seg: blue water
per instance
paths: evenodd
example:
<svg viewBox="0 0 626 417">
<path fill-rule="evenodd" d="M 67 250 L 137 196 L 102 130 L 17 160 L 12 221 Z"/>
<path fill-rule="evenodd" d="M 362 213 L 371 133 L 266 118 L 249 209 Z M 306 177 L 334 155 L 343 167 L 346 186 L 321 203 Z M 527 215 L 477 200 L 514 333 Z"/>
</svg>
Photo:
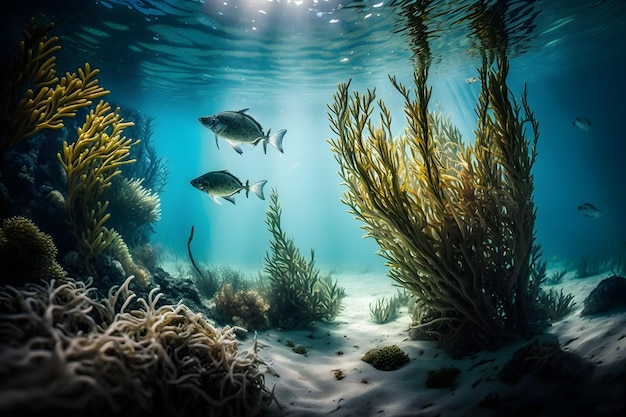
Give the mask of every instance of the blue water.
<svg viewBox="0 0 626 417">
<path fill-rule="evenodd" d="M 363 231 L 341 200 L 344 190 L 327 140 L 332 137 L 326 113 L 337 83 L 352 79 L 354 89 L 376 88 L 378 96 L 389 104 L 398 134 L 405 127 L 400 99 L 386 77 L 389 73 L 410 84 L 413 64 L 407 29 L 398 15 L 403 2 L 379 0 L 280 0 L 58 1 L 23 1 L 2 3 L 3 56 L 13 48 L 28 16 L 56 23 L 52 33 L 61 39 L 57 69 L 72 72 L 87 62 L 100 69 L 99 84 L 112 92 L 105 100 L 155 118 L 153 142 L 171 170 L 166 190 L 160 195 L 162 215 L 151 241 L 162 245 L 168 255 L 186 262 L 190 227 L 194 227 L 193 253 L 198 262 L 261 271 L 270 236 L 264 221 L 271 188 L 278 191 L 283 213 L 283 228 L 306 255 L 313 248 L 319 267 L 336 271 L 383 269 L 375 241 L 363 238 Z M 552 0 L 511 3 L 511 10 L 519 6 L 535 15 L 531 25 L 516 28 L 514 18 L 509 29 L 512 35 L 510 88 L 518 98 L 527 83 L 529 104 L 540 124 L 539 155 L 534 168 L 537 240 L 549 262 L 565 262 L 599 252 L 617 253 L 626 238 L 626 180 L 624 120 L 626 45 L 626 2 Z M 471 140 L 480 83 L 468 84 L 464 80 L 475 75 L 479 64 L 465 26 L 453 23 L 469 11 L 473 1 L 434 1 L 438 15 L 433 24 L 431 44 L 434 60 L 429 81 L 433 88 L 432 107 L 450 114 L 454 124 Z M 283 155 L 270 146 L 265 155 L 261 146 L 244 148 L 240 156 L 221 138 L 217 149 L 213 133 L 199 124 L 197 117 L 246 108 L 268 130 L 287 129 Z M 234 204 L 224 201 L 220 206 L 188 183 L 205 172 L 226 169 L 244 181 L 267 180 L 265 201 L 239 193 Z M 598 218 L 584 217 L 576 208 L 589 201 L 602 211 Z M 587 132 L 571 124 L 579 116 L 591 120 L 592 128 Z"/>
</svg>

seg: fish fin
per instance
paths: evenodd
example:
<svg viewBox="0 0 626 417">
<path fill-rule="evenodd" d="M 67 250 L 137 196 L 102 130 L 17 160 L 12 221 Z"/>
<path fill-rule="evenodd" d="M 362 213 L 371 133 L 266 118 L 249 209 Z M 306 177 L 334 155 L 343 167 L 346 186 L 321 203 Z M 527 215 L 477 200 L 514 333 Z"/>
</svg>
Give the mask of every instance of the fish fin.
<svg viewBox="0 0 626 417">
<path fill-rule="evenodd" d="M 286 129 L 283 129 L 270 136 L 268 140 L 270 144 L 272 144 L 279 152 L 284 153 L 282 144 L 283 138 L 287 131 Z M 265 149 L 266 144 L 264 141 L 264 151 Z M 269 136 L 269 132 L 268 130 L 268 134 Z"/>
<path fill-rule="evenodd" d="M 230 196 L 224 196 L 223 198 L 228 201 L 232 203 L 233 204 L 235 204 L 235 201 L 233 196 L 232 195 Z"/>
<path fill-rule="evenodd" d="M 223 205 L 222 204 L 214 195 L 210 195 L 211 199 L 216 203 L 219 205 Z"/>
<path fill-rule="evenodd" d="M 259 138 L 263 140 L 263 148 L 264 154 L 266 154 L 267 146 L 268 141 L 269 143 L 270 131 L 271 133 L 271 128 L 269 128 L 267 134 L 263 138 Z"/>
<path fill-rule="evenodd" d="M 237 113 L 239 113 L 243 114 L 249 110 L 249 108 L 244 108 L 246 109 L 242 109 L 235 112 Z"/>
<path fill-rule="evenodd" d="M 243 151 L 239 145 L 235 142 L 230 140 L 226 140 L 230 145 L 238 154 L 242 154 L 243 152 Z"/>
<path fill-rule="evenodd" d="M 218 149 L 219 149 L 218 135 L 216 133 L 215 135 L 215 142 Z"/>
<path fill-rule="evenodd" d="M 246 183 L 246 195 L 247 197 L 249 191 L 253 192 L 256 196 L 262 200 L 265 200 L 263 189 L 263 188 L 267 182 L 267 180 L 263 180 L 248 186 L 248 180 Z"/>
</svg>

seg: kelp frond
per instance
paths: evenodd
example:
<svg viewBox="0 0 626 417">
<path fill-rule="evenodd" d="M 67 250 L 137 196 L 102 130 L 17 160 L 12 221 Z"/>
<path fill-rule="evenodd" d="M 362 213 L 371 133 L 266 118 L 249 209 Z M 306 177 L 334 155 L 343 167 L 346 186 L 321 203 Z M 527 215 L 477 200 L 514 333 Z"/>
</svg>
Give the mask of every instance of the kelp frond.
<svg viewBox="0 0 626 417">
<path fill-rule="evenodd" d="M 394 137 L 391 130 L 391 113 L 381 100 L 376 103 L 381 118 L 378 126 L 372 120 L 376 99 L 375 91 L 369 90 L 363 94 L 349 92 L 349 82 L 340 84 L 329 109 L 330 126 L 336 137 L 328 141 L 340 167 L 339 174 L 347 188 L 342 200 L 356 218 L 364 223 L 362 227 L 381 246 L 380 255 L 386 259 L 391 278 L 420 298 L 428 320 L 415 324 L 422 332 L 440 340 L 451 352 L 460 354 L 496 345 L 528 332 L 530 263 L 535 215 L 532 168 L 537 152 L 538 124 L 528 106 L 525 89 L 519 106 L 507 88 L 508 61 L 502 57 L 493 64 L 485 59 L 480 70 L 482 89 L 476 111 L 479 117 L 474 146 L 465 144 L 449 119 L 428 111 L 431 90 L 427 85 L 427 70 L 418 68 L 414 74 L 415 90 L 410 89 L 391 77 L 391 83 L 405 100 L 404 110 L 407 126 L 402 134 Z M 533 131 L 532 139 L 527 138 L 526 126 Z"/>
</svg>

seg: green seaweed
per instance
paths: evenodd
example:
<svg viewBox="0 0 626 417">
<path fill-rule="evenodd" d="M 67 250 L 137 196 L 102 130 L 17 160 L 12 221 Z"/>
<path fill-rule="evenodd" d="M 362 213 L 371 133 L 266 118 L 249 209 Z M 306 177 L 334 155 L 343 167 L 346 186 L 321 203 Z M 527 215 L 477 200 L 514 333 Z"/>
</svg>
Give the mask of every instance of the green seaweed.
<svg viewBox="0 0 626 417">
<path fill-rule="evenodd" d="M 345 296 L 345 290 L 329 275 L 322 276 L 315 263 L 314 253 L 312 249 L 310 260 L 306 259 L 295 245 L 293 239 L 288 237 L 282 229 L 281 222 L 282 209 L 279 202 L 277 189 L 273 189 L 270 198 L 270 202 L 265 221 L 272 236 L 270 243 L 271 251 L 266 254 L 264 271 L 269 284 L 266 297 L 270 304 L 268 315 L 271 323 L 285 328 L 307 327 L 317 321 L 333 321 L 343 308 L 342 300 Z"/>
</svg>

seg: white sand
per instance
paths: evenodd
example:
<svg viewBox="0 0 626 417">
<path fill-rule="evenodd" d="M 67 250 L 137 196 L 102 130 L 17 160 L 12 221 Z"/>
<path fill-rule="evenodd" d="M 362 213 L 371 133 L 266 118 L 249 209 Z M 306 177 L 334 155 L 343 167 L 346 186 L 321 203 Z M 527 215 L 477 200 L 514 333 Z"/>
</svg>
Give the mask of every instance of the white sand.
<svg viewBox="0 0 626 417">
<path fill-rule="evenodd" d="M 259 355 L 269 363 L 271 371 L 266 376 L 266 385 L 274 390 L 277 401 L 266 411 L 265 416 L 497 416 L 505 415 L 536 416 L 605 416 L 620 415 L 626 408 L 626 381 L 617 377 L 626 375 L 626 310 L 593 317 L 580 317 L 584 299 L 600 280 L 611 274 L 604 274 L 584 279 L 566 278 L 563 284 L 553 287 L 574 294 L 576 305 L 570 314 L 547 330 L 548 335 L 556 336 L 564 350 L 574 353 L 589 362 L 583 369 L 591 369 L 586 381 L 559 381 L 543 382 L 533 377 L 525 377 L 513 386 L 502 383 L 497 374 L 516 350 L 529 342 L 523 341 L 496 352 L 485 352 L 458 360 L 453 359 L 433 342 L 411 341 L 406 334 L 410 318 L 405 307 L 393 322 L 377 325 L 370 317 L 369 303 L 383 296 L 393 296 L 397 290 L 390 278 L 379 274 L 333 275 L 346 290 L 345 309 L 333 323 L 318 324 L 313 330 L 285 331 L 272 330 L 259 332 L 257 338 L 262 346 Z M 411 361 L 396 371 L 380 371 L 360 359 L 370 349 L 395 344 L 408 354 Z M 456 366 L 461 370 L 454 389 L 432 389 L 425 386 L 427 372 L 445 366 Z M 307 353 L 302 356 L 286 345 L 288 340 L 306 347 Z M 333 374 L 340 369 L 346 377 L 338 381 Z"/>
</svg>

